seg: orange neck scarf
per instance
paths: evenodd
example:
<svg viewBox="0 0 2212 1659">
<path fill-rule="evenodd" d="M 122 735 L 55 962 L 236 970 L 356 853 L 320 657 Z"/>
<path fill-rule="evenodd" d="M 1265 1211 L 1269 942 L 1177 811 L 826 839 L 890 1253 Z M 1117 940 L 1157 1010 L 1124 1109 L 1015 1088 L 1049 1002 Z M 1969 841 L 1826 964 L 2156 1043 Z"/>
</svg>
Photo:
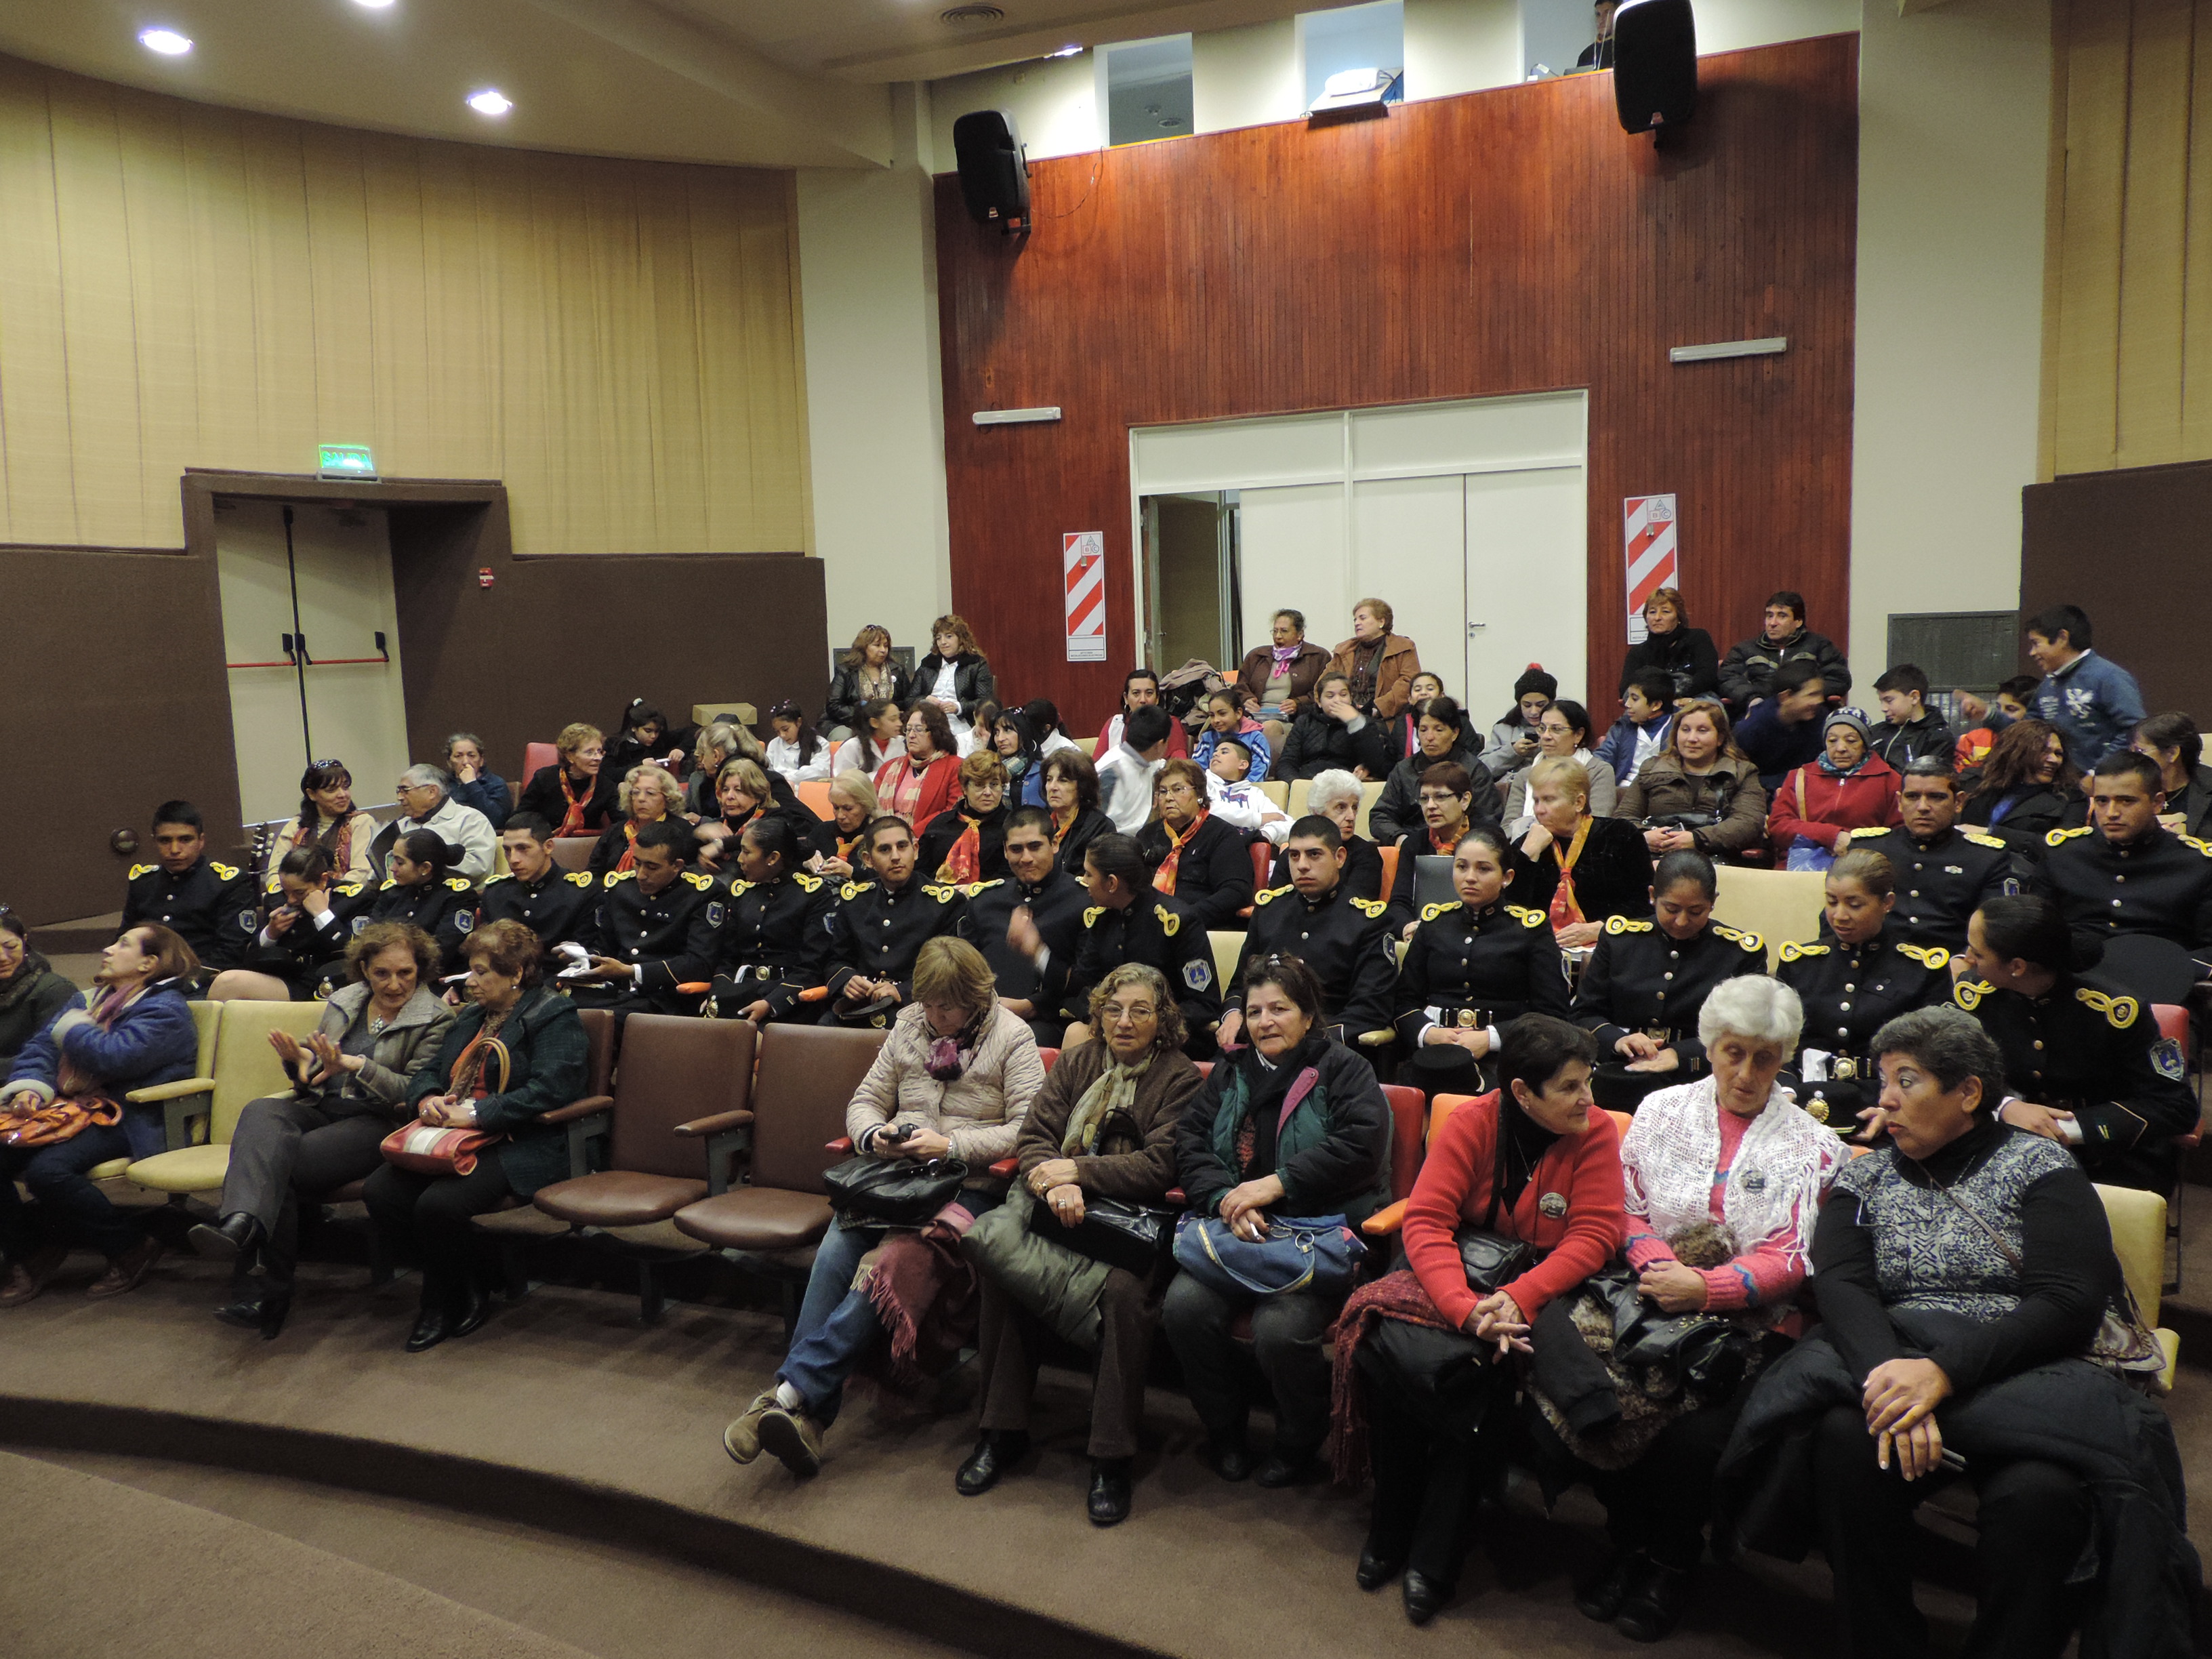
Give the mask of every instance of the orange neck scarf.
<svg viewBox="0 0 2212 1659">
<path fill-rule="evenodd" d="M 1572 872 L 1584 847 L 1593 818 L 1586 813 L 1580 820 L 1570 846 L 1563 850 L 1555 839 L 1549 850 L 1559 868 L 1559 878 L 1549 909 L 1549 919 L 1555 930 L 1586 921 L 1575 894 Z"/>
<path fill-rule="evenodd" d="M 1201 810 L 1194 818 L 1187 829 L 1179 835 L 1168 826 L 1163 818 L 1160 825 L 1167 833 L 1170 845 L 1168 853 L 1154 873 L 1153 886 L 1160 892 L 1171 896 L 1176 891 L 1180 854 L 1210 817 L 1210 811 Z"/>
</svg>

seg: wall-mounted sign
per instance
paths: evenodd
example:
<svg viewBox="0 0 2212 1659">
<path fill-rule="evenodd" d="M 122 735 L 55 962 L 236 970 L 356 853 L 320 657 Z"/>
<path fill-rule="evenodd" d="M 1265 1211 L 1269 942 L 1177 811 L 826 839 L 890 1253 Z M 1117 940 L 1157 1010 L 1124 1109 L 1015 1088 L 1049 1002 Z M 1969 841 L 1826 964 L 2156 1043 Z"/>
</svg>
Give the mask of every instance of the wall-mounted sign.
<svg viewBox="0 0 2212 1659">
<path fill-rule="evenodd" d="M 1105 568 L 1103 532 L 1071 532 L 1063 535 L 1063 580 L 1067 661 L 1072 662 L 1103 662 L 1107 655 L 1104 583 Z"/>
<path fill-rule="evenodd" d="M 324 445 L 319 447 L 319 477 L 325 479 L 375 479 L 378 476 L 369 448 L 364 446 Z"/>
<path fill-rule="evenodd" d="M 1680 586 L 1675 495 L 1668 494 L 1624 498 L 1624 520 L 1627 643 L 1643 643 L 1648 635 L 1643 609 L 1656 589 Z"/>
</svg>

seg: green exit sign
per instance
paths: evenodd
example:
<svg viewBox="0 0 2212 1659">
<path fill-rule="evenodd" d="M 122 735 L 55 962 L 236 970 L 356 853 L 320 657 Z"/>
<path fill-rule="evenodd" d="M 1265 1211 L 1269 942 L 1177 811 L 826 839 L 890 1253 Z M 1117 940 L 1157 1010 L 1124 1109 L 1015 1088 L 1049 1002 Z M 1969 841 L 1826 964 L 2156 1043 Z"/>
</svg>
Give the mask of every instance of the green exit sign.
<svg viewBox="0 0 2212 1659">
<path fill-rule="evenodd" d="M 324 445 L 319 447 L 319 477 L 327 478 L 375 479 L 377 474 L 370 450 L 365 446 Z"/>
</svg>

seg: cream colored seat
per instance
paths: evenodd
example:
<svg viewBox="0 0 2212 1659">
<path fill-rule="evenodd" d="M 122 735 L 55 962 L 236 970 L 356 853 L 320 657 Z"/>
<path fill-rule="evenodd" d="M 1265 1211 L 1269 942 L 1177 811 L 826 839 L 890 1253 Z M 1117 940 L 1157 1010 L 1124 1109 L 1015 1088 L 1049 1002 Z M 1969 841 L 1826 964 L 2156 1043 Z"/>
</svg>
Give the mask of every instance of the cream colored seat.
<svg viewBox="0 0 2212 1659">
<path fill-rule="evenodd" d="M 1243 932 L 1213 930 L 1208 935 L 1216 968 L 1217 978 L 1225 1000 L 1247 937 Z"/>
<path fill-rule="evenodd" d="M 191 1145 L 194 1121 L 205 1118 L 216 1054 L 222 1004 L 202 1001 L 190 1004 L 198 1042 L 193 1076 L 128 1093 L 125 1098 L 131 1104 L 161 1103 L 165 1110 L 165 1148 L 173 1151 Z M 88 1179 L 98 1181 L 125 1176 L 132 1160 L 127 1158 L 107 1160 L 89 1170 Z"/>
<path fill-rule="evenodd" d="M 1819 872 L 1766 870 L 1723 866 L 1718 868 L 1718 889 L 1713 915 L 1716 921 L 1740 930 L 1759 933 L 1766 943 L 1770 973 L 1778 963 L 1782 943 L 1805 942 L 1817 939 L 1821 921 L 1825 894 L 1825 877 Z"/>
<path fill-rule="evenodd" d="M 222 1004 L 221 1030 L 210 1081 L 207 1138 L 203 1144 L 188 1146 L 132 1163 L 122 1172 L 135 1185 L 177 1196 L 221 1190 L 227 1172 L 229 1142 L 245 1105 L 253 1099 L 290 1092 L 291 1082 L 269 1042 L 270 1033 L 282 1030 L 303 1041 L 315 1030 L 325 1006 L 318 1002 L 231 1001 Z"/>
<path fill-rule="evenodd" d="M 1289 793 L 1292 786 L 1288 782 L 1278 780 L 1268 780 L 1261 782 L 1259 786 L 1264 794 L 1277 806 L 1287 811 Z"/>
<path fill-rule="evenodd" d="M 1355 832 L 1363 838 L 1372 839 L 1370 821 L 1371 811 L 1378 801 L 1386 785 L 1380 782 L 1369 782 L 1362 785 L 1361 800 L 1355 820 Z"/>
<path fill-rule="evenodd" d="M 2115 1253 L 2145 1321 L 2154 1329 L 2166 1356 L 2165 1382 L 2171 1389 L 2178 1361 L 2179 1334 L 2158 1325 L 2166 1242 L 2166 1202 L 2157 1193 L 2099 1184 L 2095 1188 L 2106 1208 Z"/>
<path fill-rule="evenodd" d="M 750 726 L 757 725 L 758 720 L 756 706 L 749 702 L 737 702 L 696 703 L 690 710 L 692 724 L 702 726 L 714 723 L 726 714 L 736 714 L 738 723 Z"/>
<path fill-rule="evenodd" d="M 1097 743 L 1096 736 L 1089 738 L 1077 738 L 1072 739 L 1077 748 L 1088 757 L 1096 758 L 1095 752 Z"/>
</svg>

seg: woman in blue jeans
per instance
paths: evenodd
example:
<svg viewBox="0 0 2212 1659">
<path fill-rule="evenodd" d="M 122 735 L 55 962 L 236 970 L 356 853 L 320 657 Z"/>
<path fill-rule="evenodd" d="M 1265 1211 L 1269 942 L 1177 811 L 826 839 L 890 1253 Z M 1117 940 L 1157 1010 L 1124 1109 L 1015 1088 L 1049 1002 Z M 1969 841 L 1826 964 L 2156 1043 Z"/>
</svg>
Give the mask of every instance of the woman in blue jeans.
<svg viewBox="0 0 2212 1659">
<path fill-rule="evenodd" d="M 848 1133 L 861 1156 L 959 1159 L 969 1173 L 958 1196 L 924 1227 L 900 1229 L 834 1221 L 817 1253 L 790 1346 L 774 1388 L 760 1394 L 724 1433 L 725 1448 L 734 1461 L 750 1464 L 765 1449 L 801 1476 L 818 1471 L 823 1434 L 839 1413 L 845 1379 L 888 1340 L 892 1376 L 908 1381 L 950 1359 L 973 1334 L 977 1300 L 973 1270 L 958 1251 L 957 1240 L 977 1215 L 1001 1201 L 1006 1182 L 988 1174 L 991 1164 L 1012 1155 L 1023 1119 L 1045 1080 L 1042 1060 L 1028 1023 L 998 1002 L 992 969 L 971 944 L 945 936 L 925 943 L 913 972 L 914 1002 L 902 1010 L 847 1110 Z"/>
<path fill-rule="evenodd" d="M 110 1265 L 88 1293 L 98 1298 L 136 1289 L 164 1249 L 130 1213 L 118 1208 L 88 1179 L 88 1171 L 114 1158 L 150 1157 L 163 1151 L 163 1108 L 126 1103 L 129 1092 L 191 1076 L 198 1049 L 196 1026 L 179 985 L 198 973 L 201 964 L 188 944 L 167 927 L 147 925 L 127 930 L 104 951 L 88 1007 L 66 1009 L 21 1051 L 0 1093 L 0 1249 L 8 1264 L 0 1306 L 17 1306 L 40 1295 L 76 1245 L 100 1249 Z M 14 1146 L 9 1137 L 26 1130 L 30 1116 L 58 1100 L 70 1101 L 116 1121 L 89 1124 L 68 1139 L 43 1145 Z M 24 1205 L 16 1182 L 28 1188 L 33 1202 Z"/>
</svg>

